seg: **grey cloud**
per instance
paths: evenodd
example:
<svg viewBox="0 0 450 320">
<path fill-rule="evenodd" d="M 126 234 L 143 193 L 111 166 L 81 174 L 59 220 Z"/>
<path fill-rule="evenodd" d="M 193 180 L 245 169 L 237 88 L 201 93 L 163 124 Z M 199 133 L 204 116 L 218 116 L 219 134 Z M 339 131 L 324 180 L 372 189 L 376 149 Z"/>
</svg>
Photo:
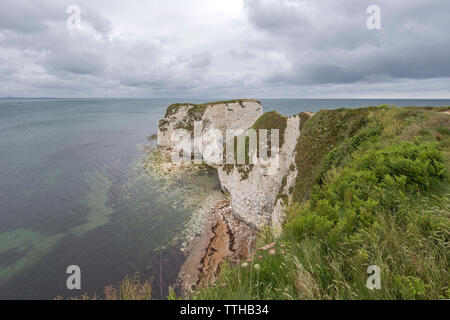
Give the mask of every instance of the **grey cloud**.
<svg viewBox="0 0 450 320">
<path fill-rule="evenodd" d="M 50 0 L 40 1 L 28 0 L 15 0 L 13 1 L 3 1 L 1 6 L 0 15 L 0 29 L 16 32 L 37 34 L 45 31 L 51 28 L 65 28 L 68 15 L 66 11 L 69 5 L 73 5 L 73 1 L 65 0 Z M 90 4 L 87 2 L 80 5 L 82 22 L 89 25 L 98 32 L 105 35 L 109 33 L 112 29 L 111 22 L 102 15 L 99 11 L 92 8 Z"/>
<path fill-rule="evenodd" d="M 111 21 L 106 18 L 96 10 L 95 10 L 89 6 L 83 6 L 83 8 L 81 11 L 81 17 L 82 21 L 87 23 L 91 25 L 96 31 L 103 35 L 108 35 L 112 30 L 112 25 Z"/>
<path fill-rule="evenodd" d="M 245 3 L 244 7 L 248 15 L 249 19 L 257 28 L 270 31 L 271 32 L 283 32 L 297 29 L 306 26 L 310 24 L 310 17 L 307 11 L 307 3 L 300 1 L 294 1 L 282 0 L 272 1 L 256 0 L 258 1 L 249 0 L 244 2 Z"/>
<path fill-rule="evenodd" d="M 203 52 L 191 55 L 189 59 L 189 63 L 191 67 L 196 68 L 203 68 L 207 67 L 211 64 L 212 60 L 212 53 L 209 51 L 203 51 Z"/>
<path fill-rule="evenodd" d="M 382 11 L 383 30 L 379 31 L 369 31 L 365 26 L 366 17 L 365 8 L 371 3 L 357 0 L 339 1 L 305 1 L 245 0 L 245 8 L 250 21 L 255 28 L 266 34 L 271 41 L 266 41 L 271 44 L 278 39 L 278 50 L 285 53 L 292 63 L 292 69 L 276 72 L 268 76 L 268 81 L 272 83 L 276 82 L 304 84 L 372 82 L 383 81 L 387 78 L 401 78 L 420 79 L 450 77 L 450 65 L 447 61 L 450 53 L 450 37 L 446 34 L 450 28 L 450 21 L 444 17 L 450 10 L 450 3 L 435 0 L 426 2 L 418 1 L 378 1 Z M 310 10 L 299 11 L 297 6 L 310 5 Z M 305 18 L 305 11 L 310 15 Z"/>
<path fill-rule="evenodd" d="M 97 52 L 87 49 L 76 49 L 74 48 L 70 50 L 61 50 L 50 53 L 46 58 L 46 67 L 51 72 L 67 72 L 79 74 L 99 74 L 106 68 L 106 62 L 99 52 Z"/>
<path fill-rule="evenodd" d="M 187 5 L 181 0 L 172 0 L 169 4 L 161 0 L 127 2 L 126 6 L 119 0 L 78 1 L 64 0 L 4 0 L 0 13 L 0 95 L 79 96 L 200 96 L 241 96 L 245 97 L 332 95 L 395 92 L 406 95 L 410 87 L 410 93 L 439 91 L 441 95 L 450 95 L 450 39 L 448 35 L 450 2 L 434 0 L 378 0 L 374 2 L 382 8 L 382 31 L 369 31 L 366 27 L 366 8 L 375 1 L 354 0 L 245 0 L 241 13 L 216 22 L 204 8 L 210 0 L 196 0 Z M 89 28 L 78 31 L 66 29 L 67 9 L 68 4 L 79 4 L 82 21 Z M 133 21 L 142 12 L 143 20 Z M 227 6 L 225 0 L 219 5 Z"/>
<path fill-rule="evenodd" d="M 244 50 L 238 49 L 239 50 L 234 49 L 230 49 L 228 53 L 234 59 L 245 60 L 255 58 L 256 56 L 254 52 L 248 50 Z"/>
<path fill-rule="evenodd" d="M 60 13 L 65 11 L 64 7 L 61 2 L 51 1 L 46 2 L 36 5 L 36 1 L 24 0 L 16 0 L 14 1 L 2 1 L 0 13 L 0 29 L 9 30 L 26 33 L 38 33 L 49 28 L 48 22 L 58 20 L 62 21 L 66 18 Z"/>
<path fill-rule="evenodd" d="M 8 64 L 1 62 L 4 60 L 0 58 L 0 74 L 2 74 L 4 76 L 10 75 L 14 74 L 18 70 L 16 66 L 12 65 L 8 65 Z"/>
</svg>

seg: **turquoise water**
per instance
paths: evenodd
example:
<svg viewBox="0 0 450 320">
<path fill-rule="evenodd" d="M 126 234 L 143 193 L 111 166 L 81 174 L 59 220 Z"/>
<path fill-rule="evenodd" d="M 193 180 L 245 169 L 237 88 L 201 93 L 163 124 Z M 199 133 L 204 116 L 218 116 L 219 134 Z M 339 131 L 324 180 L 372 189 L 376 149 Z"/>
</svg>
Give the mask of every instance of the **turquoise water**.
<svg viewBox="0 0 450 320">
<path fill-rule="evenodd" d="M 164 115 L 167 106 L 182 99 L 85 99 L 0 99 L 0 299 L 50 299 L 60 295 L 67 297 L 83 294 L 101 294 L 106 285 L 117 284 L 125 275 L 139 272 L 144 277 L 154 276 L 154 291 L 165 296 L 167 286 L 174 281 L 183 257 L 176 243 L 192 213 L 210 190 L 218 190 L 219 186 L 214 172 L 204 172 L 191 179 L 170 181 L 144 173 L 142 163 L 146 148 L 154 147 L 155 142 L 148 141 L 146 137 L 156 132 L 157 120 Z M 288 115 L 304 111 L 315 111 L 326 108 L 353 107 L 382 104 L 409 105 L 450 105 L 450 100 L 272 100 L 262 100 L 264 111 L 275 110 Z M 66 290 L 66 267 L 74 264 L 80 266 L 82 274 L 82 290 L 77 292 Z M 191 102 L 206 102 L 190 99 Z"/>
</svg>

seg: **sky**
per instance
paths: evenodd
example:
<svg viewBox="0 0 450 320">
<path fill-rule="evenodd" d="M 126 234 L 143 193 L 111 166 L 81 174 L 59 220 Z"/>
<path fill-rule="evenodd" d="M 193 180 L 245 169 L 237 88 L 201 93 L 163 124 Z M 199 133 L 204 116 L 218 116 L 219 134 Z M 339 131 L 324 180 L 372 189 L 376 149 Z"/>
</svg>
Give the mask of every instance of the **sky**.
<svg viewBox="0 0 450 320">
<path fill-rule="evenodd" d="M 117 98 L 387 98 L 419 98 L 440 99 L 450 98 L 450 1 L 442 0 L 232 0 L 2 0 L 0 6 L 0 96 L 30 97 Z M 366 21 L 373 15 L 366 11 L 371 4 L 380 7 L 381 29 L 369 29 Z M 80 24 L 69 28 L 67 20 L 74 16 L 66 11 L 71 4 L 80 8 Z"/>
</svg>

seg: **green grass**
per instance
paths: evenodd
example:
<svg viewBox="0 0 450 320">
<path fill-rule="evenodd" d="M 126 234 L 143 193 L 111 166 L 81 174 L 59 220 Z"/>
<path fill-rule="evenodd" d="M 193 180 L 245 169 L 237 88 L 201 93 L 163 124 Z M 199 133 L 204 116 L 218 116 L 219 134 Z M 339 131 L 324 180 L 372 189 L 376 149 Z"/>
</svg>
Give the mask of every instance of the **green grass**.
<svg viewBox="0 0 450 320">
<path fill-rule="evenodd" d="M 293 203 L 287 210 L 287 217 L 281 237 L 274 243 L 271 254 L 268 247 L 258 249 L 249 261 L 224 265 L 216 283 L 197 288 L 190 297 L 196 299 L 450 299 L 449 255 L 450 250 L 450 116 L 442 113 L 446 108 L 399 108 L 382 106 L 362 109 L 321 111 L 303 125 L 297 149 L 297 165 L 299 173 L 293 192 Z M 369 265 L 378 265 L 381 270 L 381 290 L 366 289 L 367 269 Z M 269 232 L 264 232 L 259 239 L 260 246 L 274 241 Z"/>
<path fill-rule="evenodd" d="M 294 200 L 301 201 L 307 199 L 310 190 L 320 173 L 321 168 L 321 164 L 325 156 L 348 137 L 354 134 L 367 123 L 367 115 L 371 109 L 366 108 L 362 109 L 351 109 L 323 110 L 318 112 L 302 126 L 299 140 L 296 149 L 296 162 L 298 170 L 298 174 L 295 184 Z"/>
<path fill-rule="evenodd" d="M 137 273 L 131 276 L 127 276 L 121 281 L 117 287 L 111 285 L 106 287 L 102 296 L 95 295 L 90 297 L 86 294 L 76 297 L 72 297 L 68 300 L 152 300 L 152 286 L 153 278 L 142 280 L 140 275 Z M 64 297 L 58 296 L 54 299 L 58 300 L 62 300 Z"/>
<path fill-rule="evenodd" d="M 270 134 L 272 129 L 279 129 L 279 148 L 281 148 L 284 143 L 285 137 L 285 133 L 287 126 L 287 117 L 284 116 L 275 111 L 271 111 L 265 113 L 258 118 L 250 129 L 254 129 L 256 133 L 256 141 L 257 149 L 256 151 L 259 157 L 259 130 L 264 129 L 268 130 L 267 135 L 268 156 L 271 156 L 271 138 Z M 249 138 L 247 135 L 242 144 L 238 146 L 238 139 L 235 137 L 234 161 L 236 163 L 238 150 L 244 151 L 245 159 L 245 164 L 226 164 L 223 169 L 229 174 L 230 174 L 235 166 L 241 175 L 241 179 L 244 180 L 248 178 L 248 174 L 253 168 L 253 164 L 250 164 Z"/>
<path fill-rule="evenodd" d="M 281 148 L 284 143 L 285 139 L 285 133 L 287 126 L 287 117 L 282 115 L 275 111 L 271 111 L 265 113 L 257 119 L 251 128 L 255 130 L 257 134 L 259 144 L 259 136 L 258 134 L 260 129 L 268 129 L 268 145 L 270 150 L 270 130 L 275 129 L 279 129 L 279 147 Z"/>
</svg>

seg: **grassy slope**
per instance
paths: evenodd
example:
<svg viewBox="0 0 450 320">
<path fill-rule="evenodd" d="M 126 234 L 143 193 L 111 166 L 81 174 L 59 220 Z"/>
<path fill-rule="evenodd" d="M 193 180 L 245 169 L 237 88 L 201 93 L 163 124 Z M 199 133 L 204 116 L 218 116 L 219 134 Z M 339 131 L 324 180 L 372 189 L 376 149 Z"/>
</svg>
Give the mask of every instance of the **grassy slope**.
<svg viewBox="0 0 450 320">
<path fill-rule="evenodd" d="M 282 237 L 270 247 L 263 247 L 244 265 L 224 266 L 216 284 L 197 289 L 191 297 L 199 299 L 429 299 L 450 298 L 449 275 L 450 185 L 449 181 L 450 163 L 450 116 L 439 111 L 444 109 L 414 108 L 398 108 L 384 106 L 361 109 L 321 111 L 303 125 L 297 148 L 296 160 L 299 171 L 293 195 L 293 203 L 287 210 L 288 216 Z M 381 269 L 381 290 L 370 290 L 365 287 L 367 278 L 366 270 L 369 265 L 378 265 Z M 260 236 L 260 244 L 272 242 L 270 232 Z"/>
<path fill-rule="evenodd" d="M 258 136 L 260 129 L 265 129 L 269 130 L 268 135 L 268 145 L 270 148 L 270 130 L 275 129 L 279 129 L 279 147 L 283 146 L 285 138 L 284 137 L 287 126 L 287 117 L 281 115 L 275 111 L 271 111 L 265 113 L 256 120 L 252 127 L 256 132 Z M 258 137 L 258 144 L 259 142 L 259 135 Z"/>
<path fill-rule="evenodd" d="M 259 130 L 264 129 L 268 130 L 267 135 L 267 143 L 268 155 L 271 156 L 271 138 L 270 134 L 272 129 L 279 129 L 279 148 L 283 146 L 285 138 L 285 133 L 287 126 L 287 117 L 281 115 L 275 111 L 269 111 L 260 116 L 255 122 L 251 128 L 255 130 L 256 136 L 256 142 L 257 148 L 256 152 L 259 152 Z M 234 161 L 237 162 L 238 156 L 238 150 L 241 150 L 245 156 L 245 164 L 225 164 L 224 169 L 229 175 L 235 166 L 241 175 L 241 179 L 244 180 L 248 178 L 248 173 L 253 169 L 253 165 L 250 164 L 249 137 L 247 136 L 242 142 L 240 146 L 237 137 L 235 138 Z"/>
</svg>

